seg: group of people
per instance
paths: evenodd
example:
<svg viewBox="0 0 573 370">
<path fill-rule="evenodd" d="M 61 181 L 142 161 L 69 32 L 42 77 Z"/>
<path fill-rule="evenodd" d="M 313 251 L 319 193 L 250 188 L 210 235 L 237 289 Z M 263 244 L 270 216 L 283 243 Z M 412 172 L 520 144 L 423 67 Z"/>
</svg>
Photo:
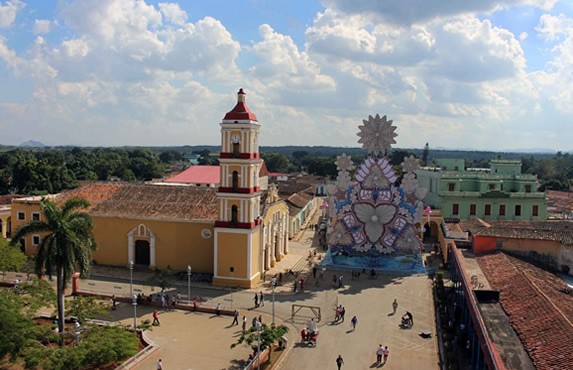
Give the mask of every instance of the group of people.
<svg viewBox="0 0 573 370">
<path fill-rule="evenodd" d="M 262 292 L 258 293 L 260 294 L 255 293 L 255 295 L 253 299 L 254 301 L 255 308 L 257 308 L 261 306 L 264 306 L 264 296 Z"/>
<path fill-rule="evenodd" d="M 383 348 L 382 344 L 379 344 L 378 348 L 376 350 L 377 364 L 385 364 L 387 361 L 389 355 L 389 351 L 388 346 L 384 346 Z M 382 361 L 383 359 L 383 363 Z"/>
<path fill-rule="evenodd" d="M 341 288 L 343 287 L 343 283 L 344 277 L 343 279 L 343 274 L 341 274 L 338 276 L 335 274 L 334 273 L 332 280 L 332 284 L 334 288 L 337 286 L 339 287 L 337 288 Z"/>
<path fill-rule="evenodd" d="M 333 323 L 334 324 L 335 324 L 339 322 L 344 322 L 345 312 L 346 312 L 345 308 L 341 305 L 340 305 L 335 308 L 335 317 Z"/>
</svg>

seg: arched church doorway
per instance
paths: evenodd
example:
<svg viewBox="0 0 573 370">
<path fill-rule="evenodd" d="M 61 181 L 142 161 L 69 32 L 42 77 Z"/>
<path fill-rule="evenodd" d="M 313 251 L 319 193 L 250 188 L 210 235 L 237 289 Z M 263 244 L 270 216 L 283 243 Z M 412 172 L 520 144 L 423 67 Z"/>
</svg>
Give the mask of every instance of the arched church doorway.
<svg viewBox="0 0 573 370">
<path fill-rule="evenodd" d="M 150 245 L 149 241 L 145 240 L 136 240 L 135 243 L 135 265 L 150 266 Z"/>
</svg>

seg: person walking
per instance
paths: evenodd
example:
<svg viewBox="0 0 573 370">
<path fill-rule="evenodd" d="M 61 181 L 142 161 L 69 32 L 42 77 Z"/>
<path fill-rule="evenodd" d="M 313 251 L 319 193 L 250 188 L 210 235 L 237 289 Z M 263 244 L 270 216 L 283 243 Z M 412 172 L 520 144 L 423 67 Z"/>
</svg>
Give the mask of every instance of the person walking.
<svg viewBox="0 0 573 370">
<path fill-rule="evenodd" d="M 387 361 L 389 355 L 389 351 L 388 346 L 385 346 L 383 352 L 383 359 L 384 359 L 383 363 L 385 364 Z"/>
<path fill-rule="evenodd" d="M 162 360 L 161 358 L 159 359 L 158 360 L 156 364 L 156 369 L 159 370 L 163 370 Z"/>
<path fill-rule="evenodd" d="M 398 308 L 398 303 L 396 298 L 395 298 L 392 304 L 393 312 L 393 314 L 395 314 Z"/>
<path fill-rule="evenodd" d="M 220 316 L 220 313 L 221 307 L 220 303 L 217 303 L 216 308 L 216 315 L 219 316 Z"/>
<path fill-rule="evenodd" d="M 243 316 L 242 323 L 242 329 L 243 335 L 246 331 L 246 327 L 247 321 L 246 316 Z"/>
<path fill-rule="evenodd" d="M 232 325 L 238 325 L 238 318 L 239 314 L 238 310 L 235 309 L 234 312 Z"/>
<path fill-rule="evenodd" d="M 259 306 L 264 306 L 264 297 L 262 292 L 260 292 L 259 299 Z"/>
<path fill-rule="evenodd" d="M 158 316 L 158 311 L 156 310 L 154 310 L 153 315 L 153 319 L 152 326 L 156 325 L 159 326 L 160 324 L 160 322 Z"/>
<path fill-rule="evenodd" d="M 336 362 L 338 370 L 342 369 L 341 368 L 344 363 L 344 361 L 341 355 L 339 355 L 336 360 Z"/>
<path fill-rule="evenodd" d="M 383 352 L 384 350 L 382 345 L 380 343 L 376 351 L 377 363 L 378 364 L 380 364 L 382 362 Z"/>
<path fill-rule="evenodd" d="M 351 320 L 352 330 L 354 331 L 356 327 L 358 320 L 356 316 L 352 316 L 354 317 Z"/>
<path fill-rule="evenodd" d="M 254 300 L 255 308 L 258 308 L 259 306 L 259 296 L 255 293 L 254 299 L 252 300 Z"/>
<path fill-rule="evenodd" d="M 338 287 L 341 288 L 342 288 L 343 284 L 343 275 L 341 274 L 338 279 Z"/>
<path fill-rule="evenodd" d="M 344 322 L 345 318 L 345 309 L 342 305 L 341 307 L 340 314 L 340 321 L 343 322 Z"/>
</svg>

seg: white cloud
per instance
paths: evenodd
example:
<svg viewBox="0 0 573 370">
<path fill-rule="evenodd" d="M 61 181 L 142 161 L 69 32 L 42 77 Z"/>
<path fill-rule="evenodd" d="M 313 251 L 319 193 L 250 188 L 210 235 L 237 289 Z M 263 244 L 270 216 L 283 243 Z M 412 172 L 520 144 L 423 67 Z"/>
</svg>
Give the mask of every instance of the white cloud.
<svg viewBox="0 0 573 370">
<path fill-rule="evenodd" d="M 262 61 L 250 68 L 250 72 L 265 85 L 271 95 L 280 96 L 281 90 L 289 90 L 303 93 L 313 91 L 329 91 L 334 88 L 335 82 L 333 78 L 322 73 L 318 64 L 312 60 L 306 52 L 300 52 L 291 37 L 275 32 L 268 24 L 263 24 L 258 28 L 263 39 L 252 46 L 254 52 Z"/>
<path fill-rule="evenodd" d="M 4 2 L 0 1 L 0 28 L 8 28 L 12 26 L 16 18 L 18 12 L 26 6 L 22 1 L 18 0 L 8 0 Z"/>
<path fill-rule="evenodd" d="M 541 38 L 550 41 L 555 41 L 558 37 L 571 34 L 573 31 L 573 19 L 568 17 L 563 14 L 559 14 L 558 16 L 554 16 L 549 14 L 543 14 L 540 18 L 539 24 L 535 28 Z"/>
<path fill-rule="evenodd" d="M 179 4 L 175 3 L 159 3 L 159 7 L 161 12 L 168 21 L 176 25 L 183 26 L 187 21 L 187 13 L 180 8 Z"/>
<path fill-rule="evenodd" d="M 50 32 L 57 24 L 57 22 L 53 22 L 49 20 L 40 20 L 36 19 L 34 23 L 33 32 L 35 35 L 42 34 L 46 34 Z"/>
<path fill-rule="evenodd" d="M 256 113 L 263 126 L 261 141 L 266 145 L 296 144 L 357 146 L 356 126 L 370 114 L 387 114 L 399 127 L 398 147 L 422 147 L 426 141 L 435 146 L 459 147 L 467 145 L 470 135 L 472 148 L 508 148 L 507 137 L 521 147 L 539 147 L 536 141 L 550 140 L 562 122 L 569 120 L 573 105 L 573 40 L 569 32 L 571 17 L 548 14 L 540 17 L 536 37 L 527 37 L 534 30 L 521 28 L 519 36 L 488 19 L 488 13 L 528 4 L 549 9 L 555 1 L 511 0 L 473 2 L 448 0 L 390 2 L 325 0 L 326 6 L 307 27 L 303 45 L 298 38 L 255 19 L 247 27 L 258 27 L 259 36 L 241 43 L 229 30 L 237 25 L 225 24 L 214 14 L 189 22 L 183 2 L 151 4 L 141 0 L 86 0 L 62 2 L 55 20 L 36 20 L 35 33 L 51 35 L 37 38 L 25 48 L 15 46 L 12 31 L 0 37 L 0 64 L 33 92 L 20 103 L 0 102 L 0 125 L 14 121 L 44 141 L 55 144 L 110 145 L 149 145 L 218 144 L 219 136 L 218 122 L 234 104 L 238 86 L 247 90 L 249 107 Z M 526 73 L 526 53 L 519 42 L 527 39 L 527 47 L 540 40 L 548 42 L 542 53 L 551 59 L 541 71 Z M 19 128 L 7 127 L 2 138 L 17 138 Z"/>
<path fill-rule="evenodd" d="M 372 22 L 408 25 L 427 22 L 433 20 L 462 15 L 472 15 L 478 13 L 488 13 L 518 5 L 529 5 L 546 9 L 551 9 L 558 0 L 491 0 L 469 1 L 447 0 L 403 0 L 399 1 L 343 0 L 323 0 L 327 7 L 335 9 L 343 14 L 360 14 L 369 18 Z"/>
</svg>

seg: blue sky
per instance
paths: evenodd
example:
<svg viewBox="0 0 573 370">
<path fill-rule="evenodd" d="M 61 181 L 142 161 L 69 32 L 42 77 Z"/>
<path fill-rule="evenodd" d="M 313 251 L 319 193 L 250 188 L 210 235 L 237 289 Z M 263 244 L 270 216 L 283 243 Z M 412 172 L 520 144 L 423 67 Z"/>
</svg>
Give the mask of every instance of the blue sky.
<svg viewBox="0 0 573 370">
<path fill-rule="evenodd" d="M 262 125 L 261 145 L 316 145 L 357 146 L 357 126 L 370 115 L 387 115 L 397 127 L 397 148 L 441 147 L 492 150 L 533 149 L 573 150 L 573 136 L 568 129 L 573 117 L 573 2 L 553 0 L 395 0 L 391 1 L 299 0 L 208 1 L 80 0 L 45 1 L 0 0 L 0 144 L 16 145 L 31 139 L 54 145 L 114 146 L 119 145 L 194 145 L 219 143 L 219 124 L 224 114 L 234 106 L 240 86 L 247 92 L 247 102 Z"/>
</svg>

